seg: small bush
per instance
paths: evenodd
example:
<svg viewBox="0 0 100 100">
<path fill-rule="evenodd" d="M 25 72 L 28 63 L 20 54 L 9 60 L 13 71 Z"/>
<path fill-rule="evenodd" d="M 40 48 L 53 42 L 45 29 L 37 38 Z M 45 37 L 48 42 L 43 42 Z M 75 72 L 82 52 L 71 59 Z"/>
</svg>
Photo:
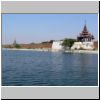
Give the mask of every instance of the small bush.
<svg viewBox="0 0 100 100">
<path fill-rule="evenodd" d="M 20 48 L 20 46 L 21 45 L 17 44 L 16 43 L 15 48 Z"/>
</svg>

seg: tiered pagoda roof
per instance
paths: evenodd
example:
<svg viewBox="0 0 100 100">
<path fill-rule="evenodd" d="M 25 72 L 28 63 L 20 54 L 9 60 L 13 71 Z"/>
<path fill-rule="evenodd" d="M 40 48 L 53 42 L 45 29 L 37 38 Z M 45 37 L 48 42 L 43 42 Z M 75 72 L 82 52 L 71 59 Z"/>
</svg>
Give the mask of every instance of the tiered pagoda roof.
<svg viewBox="0 0 100 100">
<path fill-rule="evenodd" d="M 93 40 L 94 38 L 94 36 L 90 33 L 89 32 L 85 23 L 83 30 L 77 38 L 78 41 L 83 42 L 88 42 Z"/>
</svg>

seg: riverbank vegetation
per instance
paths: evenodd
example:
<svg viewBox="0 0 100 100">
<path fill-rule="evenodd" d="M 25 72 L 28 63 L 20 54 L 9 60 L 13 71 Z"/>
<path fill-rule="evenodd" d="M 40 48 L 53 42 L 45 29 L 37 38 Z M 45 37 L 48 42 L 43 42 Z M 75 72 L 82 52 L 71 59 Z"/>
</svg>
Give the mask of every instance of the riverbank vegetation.
<svg viewBox="0 0 100 100">
<path fill-rule="evenodd" d="M 71 48 L 74 43 L 75 41 L 76 43 L 76 39 L 66 39 L 68 38 L 64 39 L 63 44 L 62 42 L 62 46 L 65 48 L 63 49 L 71 49 Z"/>
</svg>

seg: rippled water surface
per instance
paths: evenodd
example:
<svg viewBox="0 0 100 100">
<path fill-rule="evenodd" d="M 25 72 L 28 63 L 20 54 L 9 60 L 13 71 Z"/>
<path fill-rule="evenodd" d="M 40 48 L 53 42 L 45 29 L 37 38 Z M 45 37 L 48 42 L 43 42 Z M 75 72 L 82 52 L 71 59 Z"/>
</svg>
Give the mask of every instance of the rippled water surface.
<svg viewBox="0 0 100 100">
<path fill-rule="evenodd" d="M 29 51 L 11 50 L 2 50 L 2 85 L 5 86 L 97 86 L 98 84 L 98 55 L 96 54 L 73 54 L 69 53 L 53 52 L 49 52 L 33 51 Z"/>
</svg>

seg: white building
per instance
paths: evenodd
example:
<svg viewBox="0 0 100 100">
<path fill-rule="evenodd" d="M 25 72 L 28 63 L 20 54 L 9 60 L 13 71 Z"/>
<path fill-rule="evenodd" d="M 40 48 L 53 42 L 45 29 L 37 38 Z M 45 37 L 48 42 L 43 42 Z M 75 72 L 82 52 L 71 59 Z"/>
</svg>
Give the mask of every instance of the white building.
<svg viewBox="0 0 100 100">
<path fill-rule="evenodd" d="M 89 49 L 87 50 L 93 50 L 94 48 L 94 41 L 93 43 L 94 36 L 90 33 L 88 31 L 86 25 L 85 25 L 82 32 L 80 34 L 77 38 L 77 41 L 79 42 L 75 42 L 71 48 L 72 50 L 77 49 L 87 49 L 85 50 Z"/>
</svg>

